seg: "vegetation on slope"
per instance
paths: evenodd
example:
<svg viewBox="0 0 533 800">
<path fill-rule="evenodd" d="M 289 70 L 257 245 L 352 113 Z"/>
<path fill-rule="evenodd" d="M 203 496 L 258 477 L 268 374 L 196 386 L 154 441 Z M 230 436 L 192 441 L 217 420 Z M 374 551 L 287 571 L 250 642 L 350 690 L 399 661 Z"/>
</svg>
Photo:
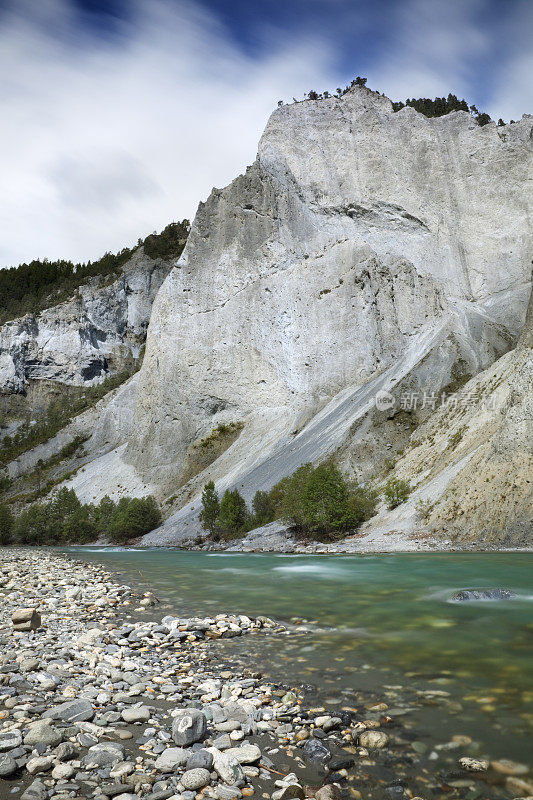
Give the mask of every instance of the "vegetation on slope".
<svg viewBox="0 0 533 800">
<path fill-rule="evenodd" d="M 283 479 L 268 492 L 260 491 L 255 493 L 251 512 L 237 489 L 226 491 L 220 501 L 213 482 L 206 484 L 202 496 L 201 524 L 214 541 L 225 540 L 242 536 L 248 531 L 278 519 L 282 520 L 293 529 L 297 535 L 327 541 L 333 541 L 352 531 L 375 513 L 377 493 L 347 480 L 331 461 L 315 467 L 310 464 L 303 465 L 292 475 Z"/>
<path fill-rule="evenodd" d="M 480 126 L 486 125 L 492 121 L 489 115 L 478 110 L 475 105 L 470 105 L 463 99 L 459 99 L 453 94 L 449 93 L 447 97 L 409 99 L 392 103 L 394 112 L 399 111 L 406 106 L 413 107 L 418 112 L 428 117 L 440 117 L 455 111 L 464 111 L 471 114 Z M 319 100 L 334 97 L 340 98 L 357 86 L 366 87 L 367 78 L 358 77 L 354 79 L 342 90 L 339 86 L 333 94 L 327 91 L 321 93 L 311 90 L 305 95 L 304 100 Z M 497 125 L 502 126 L 506 123 L 500 118 Z M 278 106 L 283 105 L 283 101 L 279 100 Z M 294 102 L 299 102 L 294 98 Z"/>
<path fill-rule="evenodd" d="M 49 502 L 31 505 L 15 517 L 7 506 L 0 504 L 0 544 L 60 545 L 78 543 L 87 543 L 103 537 L 118 543 L 123 543 L 142 536 L 161 524 L 161 514 L 153 497 L 138 498 L 124 497 L 116 503 L 106 496 L 102 499 L 98 505 L 81 503 L 72 489 L 62 488 Z"/>
<path fill-rule="evenodd" d="M 0 324 L 28 313 L 37 313 L 46 308 L 70 298 L 76 289 L 93 277 L 100 276 L 107 278 L 117 276 L 126 262 L 131 258 L 136 248 L 143 245 L 145 253 L 152 258 L 161 258 L 166 260 L 179 257 L 184 247 L 190 227 L 188 220 L 170 223 L 160 234 L 150 234 L 144 241 L 140 239 L 134 248 L 124 248 L 116 254 L 107 253 L 95 262 L 76 264 L 66 260 L 50 261 L 46 259 L 22 264 L 13 269 L 0 269 Z"/>
<path fill-rule="evenodd" d="M 12 436 L 6 436 L 2 439 L 0 449 L 0 466 L 18 457 L 27 450 L 45 442 L 54 436 L 71 421 L 73 417 L 92 407 L 109 392 L 121 385 L 132 375 L 135 369 L 123 371 L 107 378 L 100 384 L 82 389 L 80 394 L 76 397 L 69 394 L 53 400 L 44 414 L 38 421 L 28 420 L 22 424 Z"/>
</svg>

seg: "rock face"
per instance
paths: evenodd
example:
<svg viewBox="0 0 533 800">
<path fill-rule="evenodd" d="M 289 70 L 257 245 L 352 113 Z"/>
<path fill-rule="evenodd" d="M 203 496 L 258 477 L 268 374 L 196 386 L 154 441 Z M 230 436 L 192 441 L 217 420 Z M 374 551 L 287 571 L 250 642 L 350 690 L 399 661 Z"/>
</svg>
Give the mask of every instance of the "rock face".
<svg viewBox="0 0 533 800">
<path fill-rule="evenodd" d="M 348 436 L 351 426 L 370 409 L 377 389 L 391 389 L 407 376 L 436 392 L 460 375 L 475 375 L 514 345 L 522 329 L 531 285 L 530 233 L 525 182 L 531 162 L 531 117 L 501 129 L 491 124 L 480 128 L 466 112 L 429 120 L 408 107 L 395 114 L 388 99 L 361 87 L 343 97 L 282 107 L 273 114 L 262 137 L 256 162 L 224 190 L 215 190 L 198 211 L 183 255 L 163 284 L 154 304 L 126 460 L 161 483 L 178 478 L 189 448 L 223 422 L 244 422 L 240 438 L 190 489 L 193 497 L 207 478 L 214 478 L 221 489 L 237 483 L 246 497 L 268 487 L 302 463 L 336 450 Z M 165 528 L 176 533 L 191 519 L 192 506 L 178 514 Z"/>
<path fill-rule="evenodd" d="M 100 381 L 110 372 L 118 371 L 128 356 L 137 357 L 144 341 L 153 301 L 157 292 L 172 266 L 169 262 L 146 257 L 141 246 L 124 266 L 119 277 L 107 285 L 98 277 L 81 286 L 76 297 L 35 315 L 30 314 L 8 322 L 0 328 L 0 392 L 24 392 L 29 381 L 50 380 L 77 386 L 88 385 Z"/>
</svg>

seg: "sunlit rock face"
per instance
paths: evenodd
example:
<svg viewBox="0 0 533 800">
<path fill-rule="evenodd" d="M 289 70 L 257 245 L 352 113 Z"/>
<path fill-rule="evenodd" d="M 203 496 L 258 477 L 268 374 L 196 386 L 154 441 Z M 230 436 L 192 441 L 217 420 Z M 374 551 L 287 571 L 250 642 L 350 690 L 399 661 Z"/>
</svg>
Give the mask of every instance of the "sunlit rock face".
<svg viewBox="0 0 533 800">
<path fill-rule="evenodd" d="M 137 357 L 146 335 L 152 304 L 158 290 L 171 268 L 171 264 L 160 259 L 152 260 L 139 248 L 117 278 L 106 285 L 101 278 L 94 278 L 79 288 L 74 298 L 45 310 L 37 315 L 30 314 L 8 322 L 0 328 L 0 391 L 6 393 L 23 393 L 30 381 L 45 380 L 80 386 L 101 382 L 107 375 L 120 369 L 128 357 Z"/>
<path fill-rule="evenodd" d="M 417 371 L 436 390 L 447 384 L 454 369 L 473 375 L 515 344 L 523 324 L 531 283 L 531 257 L 526 184 L 531 165 L 531 116 L 500 129 L 493 124 L 481 127 L 465 111 L 430 120 L 407 107 L 395 114 L 388 99 L 361 87 L 340 98 L 299 103 L 277 109 L 268 121 L 254 164 L 225 189 L 215 191 L 199 208 L 183 255 L 160 289 L 153 308 L 127 459 L 137 467 L 163 479 L 178 472 L 188 447 L 223 421 L 243 421 L 247 465 L 267 457 L 272 446 L 291 446 L 290 434 L 301 429 L 340 392 L 366 384 L 388 370 L 393 382 L 396 366 Z M 237 451 L 214 476 L 246 481 L 244 462 Z M 332 443 L 317 423 L 315 446 L 305 454 L 319 457 Z M 279 480 L 288 464 L 271 469 L 269 481 Z"/>
</svg>

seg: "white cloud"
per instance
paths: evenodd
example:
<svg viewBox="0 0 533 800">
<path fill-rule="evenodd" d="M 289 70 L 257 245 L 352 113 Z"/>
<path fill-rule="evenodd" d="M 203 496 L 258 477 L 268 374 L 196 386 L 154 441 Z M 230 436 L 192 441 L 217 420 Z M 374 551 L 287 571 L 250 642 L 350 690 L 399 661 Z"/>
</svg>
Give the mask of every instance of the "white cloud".
<svg viewBox="0 0 533 800">
<path fill-rule="evenodd" d="M 370 9 L 353 17 L 341 1 L 330 27 L 312 23 L 316 5 L 310 7 L 308 23 L 298 34 L 278 31 L 273 25 L 263 30 L 261 54 L 244 55 L 213 16 L 193 2 L 163 0 L 129 3 L 136 13 L 117 38 L 88 41 L 79 28 L 69 0 L 18 0 L 10 16 L 4 15 L 0 32 L 0 93 L 3 99 L 0 133 L 0 171 L 3 189 L 0 211 L 0 266 L 40 257 L 92 260 L 107 250 L 117 250 L 173 220 L 193 216 L 199 201 L 205 199 L 213 186 L 223 187 L 254 160 L 258 139 L 278 98 L 301 97 L 309 89 L 333 89 L 360 73 L 368 76 L 368 84 L 394 99 L 447 94 L 451 90 L 472 100 L 476 63 L 490 57 L 496 36 L 505 50 L 487 109 L 495 116 L 519 118 L 531 95 L 531 63 L 524 54 L 528 45 L 522 22 L 528 4 L 518 5 L 505 30 L 492 30 L 483 24 L 489 0 L 407 0 L 391 4 L 391 16 L 379 23 L 387 27 L 390 41 L 373 53 L 369 64 L 359 62 L 357 36 L 367 37 L 376 21 Z M 354 30 L 353 74 L 340 74 L 335 25 Z"/>
<path fill-rule="evenodd" d="M 0 264 L 8 265 L 36 257 L 88 259 L 130 243 L 175 219 L 193 216 L 198 202 L 206 198 L 213 186 L 224 186 L 254 160 L 258 138 L 278 98 L 289 92 L 301 95 L 313 84 L 328 86 L 333 81 L 328 67 L 329 49 L 304 39 L 255 61 L 242 55 L 227 39 L 211 17 L 192 4 L 175 7 L 161 1 L 139 6 L 136 22 L 128 27 L 123 42 L 104 42 L 90 48 L 78 40 L 69 4 L 54 2 L 36 23 L 35 16 L 19 11 L 3 22 L 0 38 L 0 74 L 4 75 L 0 167 L 5 188 L 0 213 Z"/>
</svg>

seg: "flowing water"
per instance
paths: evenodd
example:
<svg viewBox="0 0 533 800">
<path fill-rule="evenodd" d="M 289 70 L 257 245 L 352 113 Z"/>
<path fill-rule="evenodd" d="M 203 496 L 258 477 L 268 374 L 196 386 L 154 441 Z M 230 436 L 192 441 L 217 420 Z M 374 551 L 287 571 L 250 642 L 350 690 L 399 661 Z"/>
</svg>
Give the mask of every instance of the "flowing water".
<svg viewBox="0 0 533 800">
<path fill-rule="evenodd" d="M 533 714 L 533 585 L 533 553 L 321 556 L 188 552 L 169 549 L 69 548 L 76 557 L 101 563 L 129 582 L 154 591 L 163 602 L 156 614 L 212 614 L 224 611 L 270 616 L 289 623 L 296 617 L 304 619 L 292 635 L 277 637 L 246 637 L 219 642 L 221 657 L 241 662 L 286 685 L 305 684 L 314 703 L 319 702 L 331 709 L 359 705 L 363 698 L 382 699 L 419 741 L 420 752 L 435 760 L 448 750 L 439 747 L 459 733 L 474 739 L 469 750 L 457 750 L 453 757 L 476 754 L 531 763 Z M 451 596 L 460 588 L 499 588 L 514 590 L 515 600 L 454 602 Z"/>
</svg>

